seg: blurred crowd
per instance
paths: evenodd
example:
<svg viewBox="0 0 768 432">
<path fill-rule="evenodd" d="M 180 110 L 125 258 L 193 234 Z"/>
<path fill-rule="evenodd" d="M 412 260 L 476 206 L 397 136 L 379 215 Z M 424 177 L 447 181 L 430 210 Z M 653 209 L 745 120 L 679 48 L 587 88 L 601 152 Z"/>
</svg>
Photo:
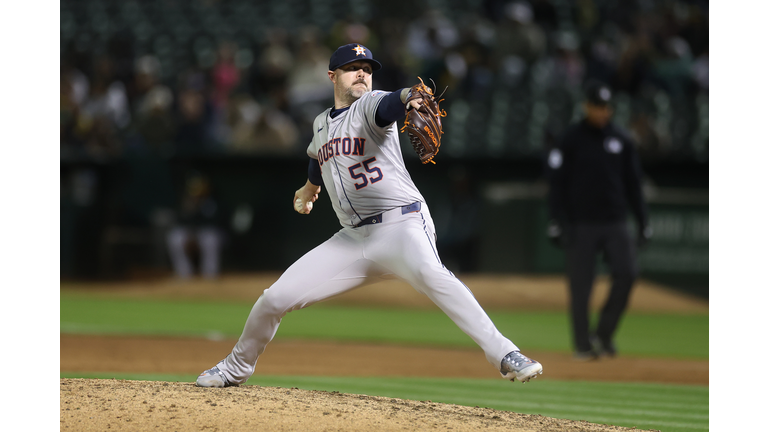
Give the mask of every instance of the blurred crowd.
<svg viewBox="0 0 768 432">
<path fill-rule="evenodd" d="M 492 98 L 505 97 L 527 103 L 518 120 L 544 130 L 533 148 L 555 135 L 577 114 L 582 84 L 591 77 L 605 81 L 617 92 L 616 121 L 631 131 L 643 154 L 659 154 L 679 150 L 706 155 L 708 142 L 708 2 L 695 0 L 635 0 L 620 2 L 601 0 L 540 0 L 518 1 L 491 0 L 430 2 L 331 0 L 269 2 L 197 0 L 185 2 L 171 0 L 111 2 L 63 0 L 61 6 L 60 121 L 62 156 L 109 158 L 132 152 L 161 154 L 253 154 L 302 155 L 312 135 L 311 122 L 318 113 L 332 104 L 332 88 L 326 74 L 330 54 L 341 44 L 356 42 L 369 47 L 385 67 L 374 75 L 374 88 L 393 90 L 415 84 L 417 76 L 434 79 L 439 90 L 447 86 L 446 100 L 454 106 L 460 101 L 470 107 L 486 105 Z M 461 120 L 461 109 L 450 110 L 446 128 Z M 296 13 L 284 19 L 280 8 L 295 9 Z"/>
</svg>

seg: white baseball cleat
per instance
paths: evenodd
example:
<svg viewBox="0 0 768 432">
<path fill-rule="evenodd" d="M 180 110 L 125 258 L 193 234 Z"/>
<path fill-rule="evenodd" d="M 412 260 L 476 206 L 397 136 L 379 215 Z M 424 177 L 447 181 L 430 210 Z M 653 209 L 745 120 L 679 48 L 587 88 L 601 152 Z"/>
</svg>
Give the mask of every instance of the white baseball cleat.
<svg viewBox="0 0 768 432">
<path fill-rule="evenodd" d="M 512 351 L 502 359 L 500 371 L 502 377 L 511 381 L 519 380 L 521 382 L 525 383 L 543 373 L 543 368 L 540 363 L 525 356 L 518 351 Z"/>
<path fill-rule="evenodd" d="M 196 381 L 196 385 L 202 387 L 214 387 L 218 388 L 238 385 L 229 382 L 229 381 L 224 374 L 218 367 L 219 366 L 215 366 L 210 369 L 205 371 L 199 375 Z"/>
</svg>

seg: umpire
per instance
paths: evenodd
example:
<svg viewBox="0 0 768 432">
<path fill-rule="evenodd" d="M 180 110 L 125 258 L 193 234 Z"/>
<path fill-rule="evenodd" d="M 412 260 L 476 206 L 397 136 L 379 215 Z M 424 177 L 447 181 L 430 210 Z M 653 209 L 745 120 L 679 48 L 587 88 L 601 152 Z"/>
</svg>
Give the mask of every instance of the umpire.
<svg viewBox="0 0 768 432">
<path fill-rule="evenodd" d="M 636 247 L 645 243 L 651 236 L 647 207 L 642 195 L 641 184 L 642 173 L 635 146 L 627 134 L 612 123 L 611 91 L 606 84 L 591 81 L 586 87 L 584 109 L 586 117 L 568 128 L 559 142 L 549 153 L 547 163 L 549 186 L 549 207 L 551 219 L 547 232 L 550 239 L 565 250 L 570 294 L 570 314 L 576 360 L 595 360 L 601 355 L 616 356 L 613 338 L 618 324 L 627 306 L 631 288 L 637 276 Z M 601 312 L 595 332 L 590 331 L 588 306 L 595 278 L 597 257 L 601 252 L 610 270 L 612 282 L 609 296 Z M 635 241 L 630 233 L 628 218 L 629 209 L 636 219 L 639 232 Z"/>
</svg>

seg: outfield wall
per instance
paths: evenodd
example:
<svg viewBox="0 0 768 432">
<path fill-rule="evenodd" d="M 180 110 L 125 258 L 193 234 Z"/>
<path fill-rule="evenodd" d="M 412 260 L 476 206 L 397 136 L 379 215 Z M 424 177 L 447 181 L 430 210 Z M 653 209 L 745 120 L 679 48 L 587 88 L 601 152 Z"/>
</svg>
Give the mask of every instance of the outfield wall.
<svg viewBox="0 0 768 432">
<path fill-rule="evenodd" d="M 141 155 L 112 160 L 61 160 L 61 278 L 86 279 L 117 279 L 148 272 L 168 272 L 170 268 L 163 237 L 174 218 L 184 180 L 192 170 L 209 176 L 219 202 L 220 224 L 227 236 L 223 260 L 223 271 L 279 271 L 340 228 L 327 200 L 323 195 L 309 218 L 294 212 L 289 201 L 306 176 L 306 159 L 220 156 L 205 158 Z M 564 269 L 562 252 L 549 245 L 544 234 L 547 221 L 542 163 L 538 157 L 499 160 L 439 159 L 437 165 L 424 166 L 408 156 L 407 166 L 430 206 L 438 231 L 438 247 L 447 266 L 456 272 L 525 273 L 560 273 Z M 667 161 L 644 164 L 652 224 L 657 236 L 640 255 L 643 276 L 683 286 L 705 296 L 708 288 L 708 164 Z"/>
</svg>

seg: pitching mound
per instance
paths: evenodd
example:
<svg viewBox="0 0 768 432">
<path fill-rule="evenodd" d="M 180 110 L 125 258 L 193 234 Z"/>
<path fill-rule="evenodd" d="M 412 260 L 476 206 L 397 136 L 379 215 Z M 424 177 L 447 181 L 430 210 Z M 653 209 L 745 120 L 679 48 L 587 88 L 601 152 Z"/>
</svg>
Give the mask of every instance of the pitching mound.
<svg viewBox="0 0 768 432">
<path fill-rule="evenodd" d="M 549 418 L 537 415 L 528 415 L 490 409 L 437 403 L 331 392 L 252 386 L 245 386 L 220 389 L 200 388 L 191 383 L 178 383 L 141 381 L 77 379 L 60 379 L 61 402 L 60 406 L 61 430 L 90 431 L 152 430 L 269 431 L 373 431 L 476 430 L 517 432 L 532 431 L 638 431 L 633 429 Z"/>
</svg>

